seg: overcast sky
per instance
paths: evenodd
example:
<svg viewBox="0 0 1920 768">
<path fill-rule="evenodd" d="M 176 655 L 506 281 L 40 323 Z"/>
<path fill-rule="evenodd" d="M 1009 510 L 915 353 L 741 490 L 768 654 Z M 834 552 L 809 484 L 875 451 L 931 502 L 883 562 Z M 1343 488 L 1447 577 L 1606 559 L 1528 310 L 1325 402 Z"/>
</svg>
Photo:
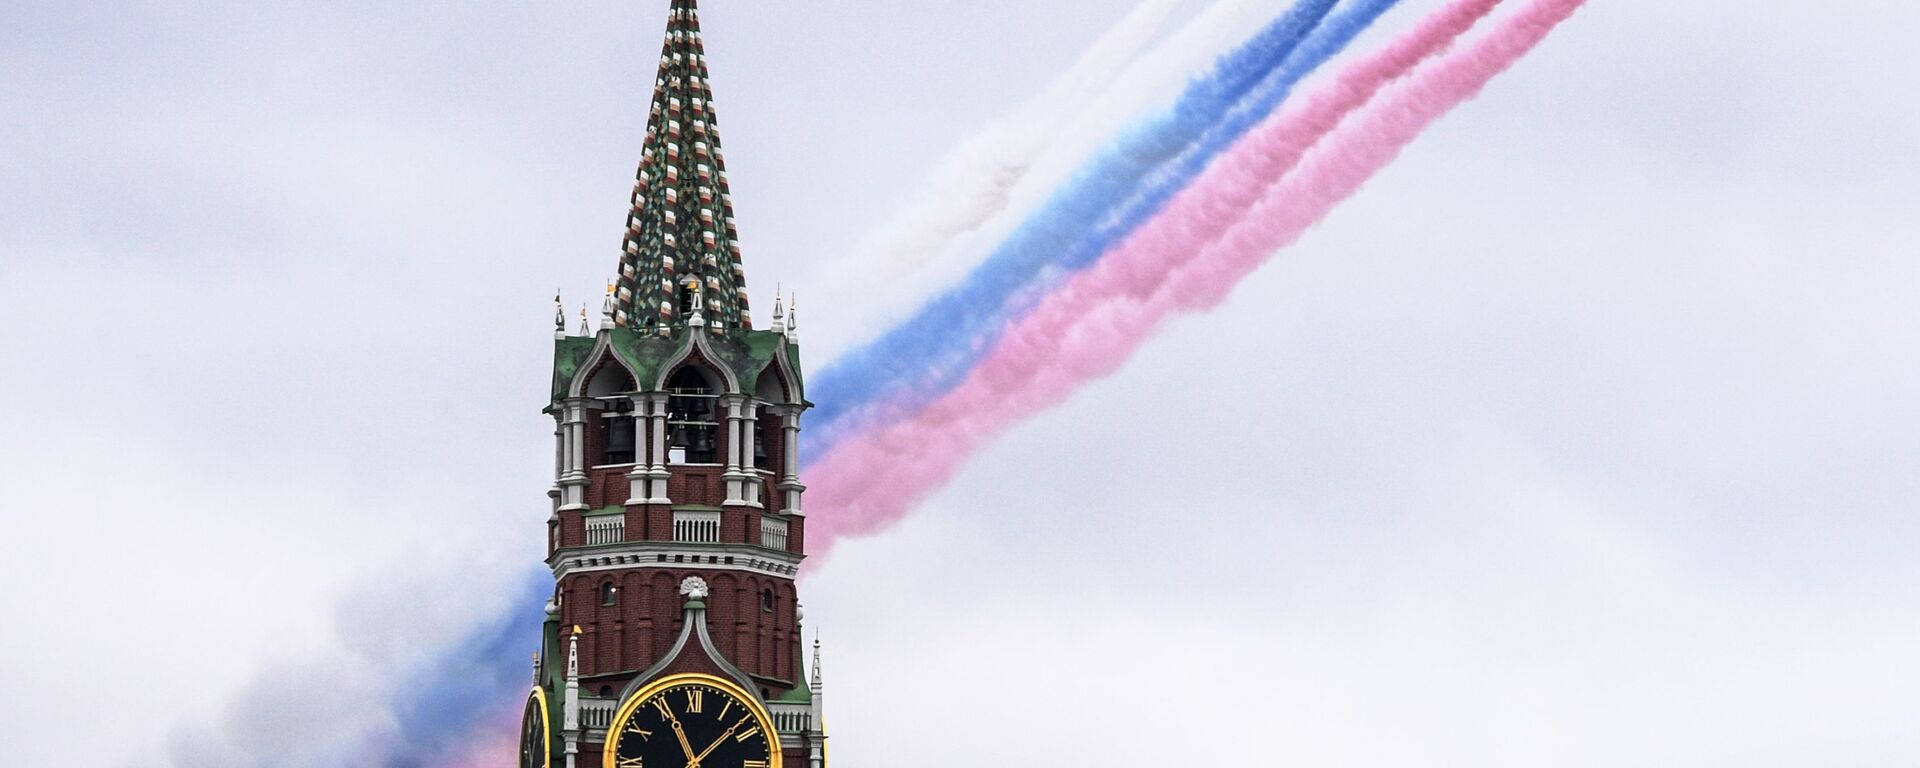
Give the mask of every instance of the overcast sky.
<svg viewBox="0 0 1920 768">
<path fill-rule="evenodd" d="M 845 766 L 1211 764 L 1343 766 L 1893 765 L 1920 762 L 1920 290 L 1919 5 L 1885 0 L 1847 4 L 1595 0 L 1518 67 L 1437 127 L 1318 230 L 1243 283 L 1219 311 L 1177 322 L 1117 374 L 1003 439 L 897 530 L 840 547 L 804 588 L 809 624 L 825 634 L 834 756 Z M 161 765 L 184 731 L 219 729 L 268 670 L 327 668 L 344 644 L 379 659 L 407 658 L 497 610 L 539 556 L 552 454 L 545 398 L 554 288 L 577 306 L 613 272 L 666 3 L 100 3 L 15 0 L 0 10 L 0 570 L 0 741 L 18 764 Z M 819 277 L 910 194 L 943 153 L 1037 91 L 1131 6 L 1127 0 L 817 0 L 783 3 L 708 0 L 703 16 L 749 276 L 842 311 L 801 316 L 810 350 L 838 350 L 887 318 L 855 307 L 869 287 Z M 301 689 L 271 706 L 342 720 Z M 1401 29 L 1433 2 L 1411 0 L 1384 23 Z M 379 667 L 335 669 L 346 689 Z"/>
</svg>

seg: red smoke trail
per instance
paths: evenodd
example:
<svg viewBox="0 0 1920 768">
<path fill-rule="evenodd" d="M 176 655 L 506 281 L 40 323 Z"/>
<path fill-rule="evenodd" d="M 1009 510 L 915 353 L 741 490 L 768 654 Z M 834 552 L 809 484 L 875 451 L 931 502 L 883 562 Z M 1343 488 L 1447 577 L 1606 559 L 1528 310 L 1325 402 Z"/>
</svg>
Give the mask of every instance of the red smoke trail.
<svg viewBox="0 0 1920 768">
<path fill-rule="evenodd" d="M 816 542 L 873 532 L 899 518 L 924 496 L 947 482 L 979 445 L 1026 417 L 1066 399 L 1085 382 L 1110 374 L 1170 315 L 1215 306 L 1237 282 L 1279 248 L 1286 247 L 1389 162 L 1428 125 L 1474 95 L 1580 8 L 1585 0 L 1534 0 L 1470 45 L 1417 71 L 1406 83 L 1341 126 L 1339 116 L 1361 104 L 1415 61 L 1438 53 L 1491 6 L 1484 0 L 1457 0 L 1381 52 L 1354 65 L 1303 107 L 1261 127 L 1189 190 L 1147 227 L 1054 293 L 1018 322 L 963 384 L 910 419 L 843 444 L 813 467 L 816 506 L 833 512 L 810 520 Z M 1218 239 L 1210 235 L 1228 221 L 1232 224 Z"/>
</svg>

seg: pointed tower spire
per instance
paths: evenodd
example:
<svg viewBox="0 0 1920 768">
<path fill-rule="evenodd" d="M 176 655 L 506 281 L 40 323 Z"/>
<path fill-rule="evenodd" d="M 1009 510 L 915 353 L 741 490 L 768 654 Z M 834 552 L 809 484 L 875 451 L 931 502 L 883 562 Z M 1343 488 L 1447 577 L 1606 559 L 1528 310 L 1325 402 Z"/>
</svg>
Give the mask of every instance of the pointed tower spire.
<svg viewBox="0 0 1920 768">
<path fill-rule="evenodd" d="M 817 696 L 823 693 L 823 676 L 821 666 L 821 640 L 816 632 L 812 663 L 810 687 L 813 693 Z"/>
<path fill-rule="evenodd" d="M 555 339 L 563 339 L 567 337 L 566 330 L 566 322 L 564 308 L 561 298 L 561 293 L 556 290 L 555 305 L 556 312 L 555 321 Z"/>
<path fill-rule="evenodd" d="M 711 332 L 723 333 L 751 326 L 743 271 L 695 0 L 673 0 L 629 215 L 614 302 L 614 323 L 624 328 L 665 330 L 687 324 L 688 302 L 681 294 L 690 276 L 703 288 L 704 318 Z"/>
<path fill-rule="evenodd" d="M 614 327 L 615 302 L 614 298 L 615 286 L 609 282 L 606 292 L 606 296 L 603 302 L 600 330 L 609 330 Z"/>
<path fill-rule="evenodd" d="M 797 295 L 790 297 L 787 315 L 785 334 L 790 341 L 797 342 Z"/>
<path fill-rule="evenodd" d="M 786 327 L 784 303 L 777 285 L 771 320 L 771 328 L 774 332 L 782 334 L 786 333 Z"/>
<path fill-rule="evenodd" d="M 809 712 L 812 732 L 810 740 L 812 743 L 809 756 L 809 768 L 825 768 L 825 741 L 827 737 L 824 722 L 824 689 L 821 665 L 821 643 L 819 634 L 816 630 L 810 685 Z"/>
</svg>

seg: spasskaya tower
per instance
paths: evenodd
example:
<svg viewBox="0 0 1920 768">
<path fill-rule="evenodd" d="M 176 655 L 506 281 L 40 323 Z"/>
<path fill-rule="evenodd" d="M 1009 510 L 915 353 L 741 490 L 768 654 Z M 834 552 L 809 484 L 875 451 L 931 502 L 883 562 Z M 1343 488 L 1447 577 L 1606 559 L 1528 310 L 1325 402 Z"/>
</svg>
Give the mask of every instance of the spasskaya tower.
<svg viewBox="0 0 1920 768">
<path fill-rule="evenodd" d="M 555 419 L 555 477 L 545 535 L 555 583 L 521 732 L 521 767 L 822 768 L 826 760 L 818 647 L 808 672 L 795 581 L 807 539 L 796 439 L 806 410 L 795 317 L 776 295 L 766 329 L 754 328 L 695 0 L 673 0 L 616 272 L 596 323 L 569 333 L 563 316 L 557 320 L 554 367 L 547 412 Z"/>
</svg>

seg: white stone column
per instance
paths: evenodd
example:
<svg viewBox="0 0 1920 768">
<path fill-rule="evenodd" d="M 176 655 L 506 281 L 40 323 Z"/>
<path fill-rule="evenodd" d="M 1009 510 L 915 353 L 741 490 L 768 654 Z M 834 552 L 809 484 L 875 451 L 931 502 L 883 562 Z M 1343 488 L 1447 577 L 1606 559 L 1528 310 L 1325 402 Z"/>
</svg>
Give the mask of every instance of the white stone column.
<svg viewBox="0 0 1920 768">
<path fill-rule="evenodd" d="M 784 406 L 776 411 L 781 418 L 784 435 L 783 460 L 778 488 L 782 495 L 780 512 L 787 515 L 802 516 L 802 495 L 805 489 L 798 476 L 799 456 L 800 408 L 796 406 Z"/>
<path fill-rule="evenodd" d="M 588 480 L 586 471 L 585 444 L 586 419 L 588 411 L 586 399 L 570 399 L 564 405 L 564 419 L 561 436 L 563 459 L 559 484 L 561 488 L 560 511 L 581 511 L 586 509 L 585 490 Z"/>
<path fill-rule="evenodd" d="M 650 410 L 651 395 L 636 395 L 631 398 L 631 417 L 634 422 L 634 467 L 628 474 L 630 492 L 625 504 L 634 505 L 645 503 L 652 498 L 649 456 L 651 451 L 650 426 L 652 420 Z"/>
<path fill-rule="evenodd" d="M 744 487 L 750 475 L 742 460 L 742 448 L 744 443 L 740 435 L 743 422 L 742 409 L 749 398 L 741 395 L 726 395 L 719 399 L 725 410 L 727 447 L 726 468 L 724 475 L 726 486 L 726 499 L 722 506 L 747 506 Z"/>
<path fill-rule="evenodd" d="M 562 488 L 560 482 L 566 473 L 567 443 L 564 422 L 564 407 L 561 412 L 554 412 L 555 427 L 553 432 L 555 443 L 555 481 L 548 493 L 550 500 L 550 520 L 556 519 L 561 505 Z"/>
<path fill-rule="evenodd" d="M 668 481 L 670 473 L 666 465 L 667 460 L 668 412 L 669 396 L 663 392 L 644 395 L 643 404 L 649 426 L 644 437 L 649 447 L 646 462 L 647 485 L 644 503 L 655 504 L 669 504 Z"/>
<path fill-rule="evenodd" d="M 741 464 L 746 477 L 743 481 L 743 500 L 749 506 L 758 508 L 763 506 L 761 495 L 762 482 L 755 456 L 758 437 L 758 403 L 749 398 L 742 406 L 744 410 L 741 431 L 740 447 Z M 757 536 L 757 532 L 750 532 L 750 537 Z"/>
<path fill-rule="evenodd" d="M 563 412 L 554 414 L 555 427 L 553 433 L 555 441 L 555 472 L 556 486 L 559 479 L 565 474 L 567 466 L 566 460 L 567 452 Z"/>
</svg>

